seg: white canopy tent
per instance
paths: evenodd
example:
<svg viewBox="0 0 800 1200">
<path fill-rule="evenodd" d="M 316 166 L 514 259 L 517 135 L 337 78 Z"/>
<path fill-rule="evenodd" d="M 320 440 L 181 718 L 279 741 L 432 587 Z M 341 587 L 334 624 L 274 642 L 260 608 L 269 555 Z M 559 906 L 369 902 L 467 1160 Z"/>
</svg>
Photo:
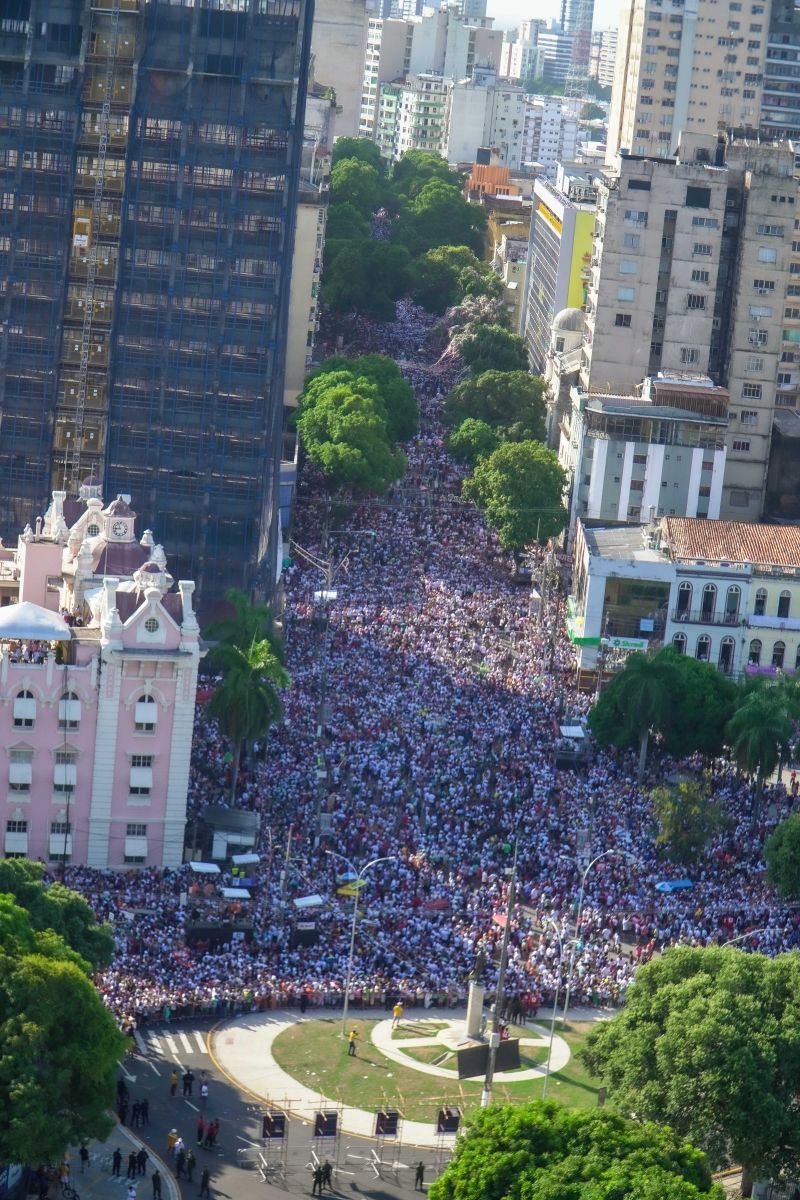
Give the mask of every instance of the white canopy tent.
<svg viewBox="0 0 800 1200">
<path fill-rule="evenodd" d="M 72 634 L 63 618 L 57 613 L 29 601 L 25 601 L 0 608 L 0 640 L 70 641 Z"/>
<path fill-rule="evenodd" d="M 253 853 L 244 853 L 240 854 L 235 854 L 231 856 L 231 862 L 236 866 L 241 866 L 257 864 L 260 860 L 260 855 Z"/>
<path fill-rule="evenodd" d="M 220 889 L 220 894 L 227 899 L 243 899 L 250 900 L 251 894 L 247 888 L 239 887 L 224 887 Z"/>
<path fill-rule="evenodd" d="M 190 861 L 189 865 L 192 871 L 198 874 L 217 875 L 221 873 L 219 866 L 215 864 L 195 861 Z"/>
<path fill-rule="evenodd" d="M 324 901 L 321 895 L 315 894 L 294 899 L 293 904 L 295 908 L 302 910 L 323 905 Z"/>
</svg>

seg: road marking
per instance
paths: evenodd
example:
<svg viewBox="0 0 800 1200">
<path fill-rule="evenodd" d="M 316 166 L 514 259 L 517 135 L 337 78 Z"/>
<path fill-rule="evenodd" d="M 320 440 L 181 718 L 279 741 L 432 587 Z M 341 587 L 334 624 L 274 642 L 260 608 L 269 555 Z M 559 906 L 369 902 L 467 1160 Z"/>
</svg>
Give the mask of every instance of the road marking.
<svg viewBox="0 0 800 1200">
<path fill-rule="evenodd" d="M 194 1036 L 201 1054 L 207 1054 L 207 1049 L 205 1037 L 200 1031 L 194 1031 Z"/>
<path fill-rule="evenodd" d="M 173 1038 L 170 1034 L 164 1034 L 164 1039 L 167 1045 L 168 1049 L 173 1055 L 177 1055 L 177 1048 Z"/>
<path fill-rule="evenodd" d="M 128 1071 L 120 1060 L 117 1060 L 122 1073 L 126 1080 L 127 1080 L 135 1084 L 137 1076 L 130 1073 Z"/>
<path fill-rule="evenodd" d="M 236 1135 L 237 1139 L 252 1147 L 261 1148 L 259 1144 L 243 1137 L 240 1135 Z"/>
<path fill-rule="evenodd" d="M 158 1069 L 152 1061 L 148 1059 L 148 1064 L 159 1077 L 161 1074 L 160 1070 Z"/>
<path fill-rule="evenodd" d="M 192 1109 L 196 1112 L 197 1112 L 201 1111 L 195 1105 L 188 1100 L 189 1099 L 184 1098 L 184 1102 Z"/>
<path fill-rule="evenodd" d="M 138 1030 L 134 1030 L 134 1040 L 141 1053 L 145 1055 L 148 1053 L 148 1047 L 141 1034 Z"/>
<path fill-rule="evenodd" d="M 192 1053 L 192 1047 L 191 1043 L 185 1033 L 182 1032 L 177 1035 L 180 1039 L 183 1046 L 188 1053 Z"/>
</svg>

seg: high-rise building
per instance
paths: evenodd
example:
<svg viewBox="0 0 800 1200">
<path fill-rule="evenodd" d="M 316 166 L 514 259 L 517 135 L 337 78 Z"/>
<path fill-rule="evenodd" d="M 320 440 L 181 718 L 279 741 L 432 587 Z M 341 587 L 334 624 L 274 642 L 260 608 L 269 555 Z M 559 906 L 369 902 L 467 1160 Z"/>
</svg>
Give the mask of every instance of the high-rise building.
<svg viewBox="0 0 800 1200">
<path fill-rule="evenodd" d="M 592 30 L 594 14 L 594 0 L 561 0 L 561 27 L 572 39 L 570 73 L 576 80 L 588 78 L 591 55 Z"/>
<path fill-rule="evenodd" d="M 369 16 L 377 15 L 377 0 L 315 0 L 312 36 L 312 73 L 316 84 L 332 89 L 336 102 L 336 136 L 357 137 L 358 133 L 363 74 Z"/>
<path fill-rule="evenodd" d="M 274 578 L 286 326 L 313 5 L 304 0 L 89 0 L 15 0 L 12 18 L 4 5 L 0 33 L 0 284 L 3 335 L 0 341 L 0 532 L 17 529 L 43 506 L 52 486 L 74 495 L 80 479 L 92 472 L 104 478 L 106 491 L 136 494 L 145 524 L 158 520 L 183 575 L 196 578 L 207 606 L 223 587 Z"/>
<path fill-rule="evenodd" d="M 618 33 L 617 26 L 608 28 L 594 30 L 592 35 L 589 74 L 601 87 L 608 88 L 613 87 Z"/>
<path fill-rule="evenodd" d="M 720 130 L 757 131 L 760 119 L 768 28 L 768 4 L 724 0 L 629 0 L 621 15 L 607 144 L 609 164 L 620 150 L 653 157 L 671 157 L 682 132 L 715 135 Z"/>
<path fill-rule="evenodd" d="M 555 179 L 559 162 L 569 162 L 575 159 L 577 154 L 579 124 L 578 115 L 581 104 L 576 105 L 559 97 L 528 96 L 525 104 L 522 144 L 522 161 L 540 164 L 546 177 L 551 180 Z"/>
<path fill-rule="evenodd" d="M 445 150 L 445 155 L 451 164 L 475 162 L 478 148 L 489 147 L 496 165 L 518 168 L 522 160 L 523 131 L 526 96 L 522 89 L 505 81 L 498 81 L 496 72 L 476 69 L 470 79 L 458 81 L 450 87 Z"/>
</svg>

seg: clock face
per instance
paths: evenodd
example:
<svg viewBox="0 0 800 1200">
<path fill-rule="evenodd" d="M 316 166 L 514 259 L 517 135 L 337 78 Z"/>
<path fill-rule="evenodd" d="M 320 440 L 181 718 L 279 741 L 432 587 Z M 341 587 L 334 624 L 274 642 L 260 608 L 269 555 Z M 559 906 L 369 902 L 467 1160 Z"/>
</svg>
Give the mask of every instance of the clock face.
<svg viewBox="0 0 800 1200">
<path fill-rule="evenodd" d="M 127 533 L 127 523 L 123 521 L 115 521 L 112 525 L 112 532 L 115 537 L 124 537 Z"/>
</svg>

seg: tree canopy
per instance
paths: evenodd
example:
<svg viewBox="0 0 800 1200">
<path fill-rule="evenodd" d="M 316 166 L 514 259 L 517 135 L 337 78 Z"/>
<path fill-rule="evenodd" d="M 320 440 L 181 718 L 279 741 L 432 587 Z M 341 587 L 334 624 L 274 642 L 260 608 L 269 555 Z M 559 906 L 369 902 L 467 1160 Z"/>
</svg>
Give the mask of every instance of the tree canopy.
<svg viewBox="0 0 800 1200">
<path fill-rule="evenodd" d="M 249 647 L 254 641 L 267 640 L 278 659 L 283 662 L 283 647 L 273 631 L 272 612 L 268 605 L 255 604 L 245 592 L 237 588 L 230 588 L 223 594 L 229 613 L 212 622 L 203 628 L 202 635 L 204 640 L 234 645 L 241 647 Z"/>
<path fill-rule="evenodd" d="M 638 774 L 639 779 L 643 778 L 650 734 L 668 728 L 673 709 L 673 699 L 677 692 L 679 681 L 678 667 L 672 658 L 662 652 L 654 656 L 636 652 L 629 656 L 624 666 L 603 691 L 598 702 L 591 710 L 589 716 L 590 727 L 601 744 L 615 743 L 621 746 L 637 740 L 640 752 Z"/>
<path fill-rule="evenodd" d="M 395 361 L 388 356 L 372 353 L 355 358 L 339 355 L 329 356 L 307 383 L 302 397 L 308 396 L 310 386 L 319 381 L 317 387 L 326 387 L 325 377 L 331 373 L 347 372 L 352 379 L 365 379 L 374 386 L 382 404 L 390 439 L 394 441 L 407 441 L 416 434 L 418 426 L 418 408 L 414 391 L 405 379 Z"/>
<path fill-rule="evenodd" d="M 333 203 L 329 206 L 326 225 L 326 241 L 343 242 L 357 240 L 368 240 L 370 236 L 370 227 L 368 221 L 350 201 L 339 203 Z"/>
<path fill-rule="evenodd" d="M 105 1138 L 113 1125 L 106 1112 L 113 1099 L 117 1059 L 125 1053 L 125 1040 L 89 978 L 90 963 L 53 930 L 36 930 L 29 911 L 16 903 L 12 894 L 0 893 L 0 1112 L 0 1162 L 27 1163 L 59 1160 L 68 1146 L 88 1137 Z M 15 859 L 12 866 L 35 867 L 39 865 Z"/>
<path fill-rule="evenodd" d="M 650 792 L 649 798 L 659 827 L 655 842 L 673 862 L 686 865 L 695 862 L 713 834 L 719 829 L 722 823 L 722 814 L 719 807 L 710 796 L 708 788 L 703 781 L 689 779 L 670 784 L 662 784 Z"/>
<path fill-rule="evenodd" d="M 528 440 L 543 441 L 545 434 L 545 383 L 540 377 L 531 376 L 524 370 L 509 371 L 489 370 L 459 384 L 446 396 L 445 413 L 448 420 L 455 422 L 468 417 L 487 423 L 496 429 L 504 439 L 516 441 Z"/>
<path fill-rule="evenodd" d="M 414 300 L 432 313 L 443 314 L 446 309 L 459 304 L 467 296 L 483 295 L 497 298 L 502 295 L 503 289 L 502 281 L 489 264 L 481 262 L 467 246 L 444 245 L 425 252 L 413 265 L 411 293 Z"/>
<path fill-rule="evenodd" d="M 770 882 L 782 898 L 793 899 L 800 897 L 800 814 L 794 812 L 777 827 L 764 844 L 764 855 L 767 865 L 767 875 Z"/>
<path fill-rule="evenodd" d="M 475 324 L 467 327 L 460 340 L 459 349 L 464 362 L 472 368 L 473 374 L 477 376 L 487 371 L 514 372 L 527 372 L 527 353 L 524 341 L 521 337 L 498 325 Z"/>
<path fill-rule="evenodd" d="M 32 929 L 37 933 L 51 931 L 59 937 L 96 971 L 106 967 L 111 963 L 114 950 L 113 934 L 108 925 L 97 925 L 94 915 L 84 898 L 71 889 L 58 883 L 44 884 L 44 864 L 25 859 L 2 859 L 0 863 L 0 893 L 10 895 L 18 905 L 26 911 Z"/>
<path fill-rule="evenodd" d="M 796 1114 L 798 1073 L 800 1069 L 800 955 L 784 954 L 771 958 L 732 947 L 700 949 L 678 946 L 640 968 L 627 994 L 625 1007 L 611 1020 L 594 1025 L 582 1055 L 591 1072 L 607 1084 L 609 1101 L 621 1111 L 634 1111 L 641 1119 L 665 1122 L 707 1153 L 714 1169 L 736 1162 L 744 1167 L 743 1192 L 748 1195 L 754 1171 L 775 1178 L 784 1171 L 791 1177 L 800 1169 L 800 1126 Z"/>
<path fill-rule="evenodd" d="M 483 509 L 488 523 L 497 530 L 502 547 L 507 550 L 518 550 L 536 541 L 543 543 L 561 532 L 566 522 L 567 514 L 562 498 L 566 478 L 555 453 L 534 441 L 501 444 L 490 456 L 479 460 L 472 476 L 464 480 L 462 490 L 463 496 Z"/>
<path fill-rule="evenodd" d="M 756 777 L 759 790 L 763 788 L 764 780 L 776 769 L 779 759 L 788 757 L 793 728 L 792 723 L 793 701 L 787 689 L 775 686 L 762 687 L 748 693 L 729 721 L 726 731 L 734 758 L 741 768 Z"/>
<path fill-rule="evenodd" d="M 391 175 L 391 183 L 395 193 L 413 199 L 426 184 L 434 179 L 448 182 L 455 181 L 446 161 L 438 155 L 426 151 L 416 150 L 409 150 L 394 165 Z"/>
<path fill-rule="evenodd" d="M 331 195 L 336 205 L 349 204 L 363 217 L 367 218 L 380 207 L 383 196 L 383 185 L 378 168 L 356 158 L 348 158 L 339 160 L 331 171 Z"/>
<path fill-rule="evenodd" d="M 485 421 L 467 417 L 459 426 L 447 441 L 447 449 L 454 459 L 473 465 L 478 459 L 490 455 L 499 447 L 501 439 L 497 431 Z"/>
<path fill-rule="evenodd" d="M 555 1101 L 536 1101 L 522 1105 L 491 1106 L 471 1114 L 465 1134 L 457 1141 L 451 1162 L 429 1188 L 431 1200 L 672 1200 L 698 1200 L 699 1196 L 722 1200 L 722 1190 L 712 1182 L 705 1156 L 672 1130 L 647 1122 L 639 1122 L 606 1110 L 581 1111 L 568 1109 Z"/>
<path fill-rule="evenodd" d="M 385 173 L 385 164 L 377 144 L 368 138 L 356 138 L 343 136 L 336 139 L 334 143 L 331 162 L 334 168 L 341 160 L 357 160 L 374 168 L 381 174 Z"/>
<path fill-rule="evenodd" d="M 352 488 L 358 491 L 380 493 L 402 476 L 405 468 L 405 457 L 402 452 L 393 448 L 376 386 L 365 380 L 340 381 L 338 372 L 326 378 L 334 382 L 324 387 L 326 376 L 317 377 L 305 391 L 297 423 L 305 452 L 320 468 L 334 487 Z M 316 385 L 318 389 L 312 397 L 307 393 Z"/>
<path fill-rule="evenodd" d="M 334 312 L 347 313 L 355 311 L 382 320 L 394 320 L 396 301 L 407 292 L 409 283 L 410 259 L 408 251 L 402 246 L 380 241 L 348 242 L 334 245 L 329 258 L 326 247 L 325 273 L 322 292 L 324 301 Z"/>
<path fill-rule="evenodd" d="M 416 196 L 405 205 L 396 224 L 394 237 L 414 255 L 420 255 L 429 250 L 446 245 L 465 246 L 479 256 L 483 251 L 483 241 L 487 218 L 485 209 L 468 203 L 462 197 L 457 183 L 435 178 L 425 183 Z"/>
</svg>

